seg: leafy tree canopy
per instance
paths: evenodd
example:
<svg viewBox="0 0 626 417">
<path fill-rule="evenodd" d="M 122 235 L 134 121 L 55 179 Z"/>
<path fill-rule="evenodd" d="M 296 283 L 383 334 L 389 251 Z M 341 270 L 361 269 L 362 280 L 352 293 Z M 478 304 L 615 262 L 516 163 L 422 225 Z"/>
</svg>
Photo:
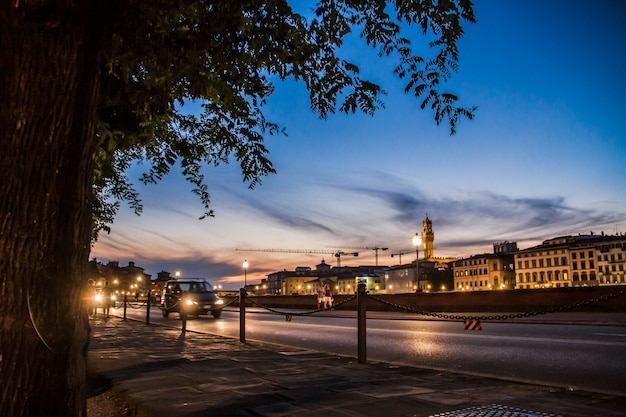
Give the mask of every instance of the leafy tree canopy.
<svg viewBox="0 0 626 417">
<path fill-rule="evenodd" d="M 143 2 L 127 2 L 104 44 L 104 61 L 98 135 L 99 147 L 94 185 L 98 197 L 94 205 L 94 238 L 112 222 L 120 201 L 128 201 L 137 213 L 141 211 L 141 201 L 124 172 L 134 160 L 145 160 L 149 167 L 142 177 L 143 183 L 153 183 L 163 178 L 179 160 L 184 176 L 192 183 L 205 208 L 204 216 L 212 216 L 209 193 L 201 171 L 203 165 L 219 165 L 235 158 L 240 164 L 244 180 L 253 188 L 264 176 L 275 172 L 263 142 L 264 136 L 284 133 L 279 125 L 265 119 L 262 108 L 274 89 L 271 80 L 291 77 L 307 86 L 310 96 L 311 109 L 322 118 L 335 112 L 372 114 L 384 105 L 380 98 L 384 91 L 381 86 L 360 77 L 359 66 L 341 57 L 340 49 L 348 34 L 358 35 L 366 45 L 375 49 L 381 57 L 389 56 L 396 60 L 394 74 L 405 82 L 405 92 L 414 94 L 422 109 L 430 108 L 437 124 L 447 122 L 453 135 L 460 117 L 472 118 L 475 108 L 457 107 L 457 96 L 439 89 L 457 70 L 458 60 L 457 42 L 463 35 L 462 22 L 475 22 L 470 0 L 318 0 L 308 18 L 294 12 L 287 0 L 151 0 Z M 413 24 L 429 42 L 428 55 L 416 54 L 405 32 Z M 198 115 L 183 114 L 179 106 L 190 100 L 201 101 L 204 111 Z"/>
</svg>

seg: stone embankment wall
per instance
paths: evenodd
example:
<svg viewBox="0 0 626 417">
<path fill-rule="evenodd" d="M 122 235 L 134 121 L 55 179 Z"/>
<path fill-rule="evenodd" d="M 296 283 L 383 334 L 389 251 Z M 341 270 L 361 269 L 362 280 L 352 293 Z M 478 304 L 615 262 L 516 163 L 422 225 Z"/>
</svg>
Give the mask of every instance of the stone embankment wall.
<svg viewBox="0 0 626 417">
<path fill-rule="evenodd" d="M 438 312 L 531 312 L 547 309 L 567 307 L 580 303 L 586 304 L 564 311 L 613 312 L 626 312 L 626 286 L 599 286 L 597 287 L 583 287 L 527 290 L 514 290 L 455 292 L 398 294 L 371 294 L 373 297 L 415 310 Z M 307 309 L 317 309 L 316 296 L 310 295 L 301 295 L 299 296 L 249 296 L 252 300 L 261 305 L 274 308 Z M 387 305 L 368 297 L 367 309 L 371 311 L 400 311 L 396 308 Z M 341 305 L 341 302 L 353 296 L 343 295 L 335 295 L 335 304 L 340 304 L 337 309 L 356 309 L 357 304 L 356 299 Z M 253 306 L 248 301 L 247 306 Z M 228 296 L 225 301 L 230 301 Z"/>
</svg>

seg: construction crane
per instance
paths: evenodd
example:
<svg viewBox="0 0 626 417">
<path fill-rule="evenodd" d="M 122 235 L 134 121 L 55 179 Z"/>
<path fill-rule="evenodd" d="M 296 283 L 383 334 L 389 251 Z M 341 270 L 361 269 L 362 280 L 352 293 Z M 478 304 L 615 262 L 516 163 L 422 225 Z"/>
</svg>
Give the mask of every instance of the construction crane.
<svg viewBox="0 0 626 417">
<path fill-rule="evenodd" d="M 346 252 L 339 250 L 328 250 L 306 249 L 241 249 L 237 248 L 236 251 L 245 251 L 266 252 L 289 253 L 294 253 L 317 254 L 331 254 L 335 256 L 337 260 L 337 266 L 341 266 L 341 257 L 346 255 L 351 256 L 357 256 L 360 254 L 357 252 Z"/>
<path fill-rule="evenodd" d="M 385 251 L 389 249 L 386 247 L 366 246 L 359 246 L 357 247 L 352 247 L 352 249 L 361 249 L 374 250 L 375 252 L 376 266 L 378 266 L 378 250 Z"/>
<path fill-rule="evenodd" d="M 401 251 L 393 253 L 391 255 L 392 259 L 394 256 L 398 256 L 399 258 L 399 264 L 401 264 L 401 257 L 402 255 L 411 253 L 414 251 L 402 251 L 401 249 Z"/>
</svg>

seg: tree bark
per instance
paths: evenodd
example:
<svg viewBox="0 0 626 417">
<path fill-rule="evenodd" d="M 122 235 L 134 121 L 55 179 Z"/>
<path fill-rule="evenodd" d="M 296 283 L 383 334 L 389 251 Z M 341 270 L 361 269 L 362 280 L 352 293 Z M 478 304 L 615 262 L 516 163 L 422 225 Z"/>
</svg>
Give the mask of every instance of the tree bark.
<svg viewBox="0 0 626 417">
<path fill-rule="evenodd" d="M 0 7 L 0 416 L 86 416 L 85 381 L 85 364 L 89 333 L 89 326 L 83 300 L 84 277 L 90 249 L 90 236 L 93 163 L 96 140 L 99 64 L 93 16 L 86 13 L 92 8 L 90 1 L 13 0 Z"/>
</svg>

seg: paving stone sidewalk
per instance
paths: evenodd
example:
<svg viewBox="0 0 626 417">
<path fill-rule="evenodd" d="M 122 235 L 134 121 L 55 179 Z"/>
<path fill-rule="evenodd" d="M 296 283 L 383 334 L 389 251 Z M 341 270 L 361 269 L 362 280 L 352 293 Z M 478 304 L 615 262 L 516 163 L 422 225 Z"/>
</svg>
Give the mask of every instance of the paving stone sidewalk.
<svg viewBox="0 0 626 417">
<path fill-rule="evenodd" d="M 235 416 L 274 417 L 285 416 L 304 417 L 427 416 L 450 417 L 461 416 L 552 417 L 626 417 L 626 397 L 604 395 L 438 371 L 427 369 L 370 362 L 360 365 L 356 358 L 335 356 L 323 353 L 254 342 L 242 343 L 235 339 L 193 332 L 181 334 L 181 330 L 112 317 L 91 319 L 92 332 L 89 350 L 89 365 L 95 373 L 110 381 L 113 389 L 139 417 L 192 417 Z"/>
</svg>

